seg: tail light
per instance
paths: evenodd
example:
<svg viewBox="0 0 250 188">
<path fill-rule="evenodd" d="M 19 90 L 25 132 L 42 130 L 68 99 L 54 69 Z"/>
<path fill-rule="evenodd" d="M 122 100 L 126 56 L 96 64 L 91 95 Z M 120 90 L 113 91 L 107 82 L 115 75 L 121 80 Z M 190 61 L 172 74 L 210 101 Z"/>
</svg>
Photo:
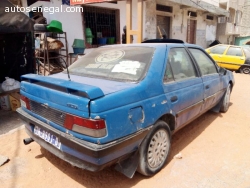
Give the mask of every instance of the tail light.
<svg viewBox="0 0 250 188">
<path fill-rule="evenodd" d="M 64 127 L 70 130 L 83 134 L 94 137 L 102 137 L 106 135 L 106 125 L 104 120 L 102 119 L 95 120 L 93 119 L 87 119 L 71 115 L 72 114 L 66 114 L 64 123 Z M 30 101 L 27 97 L 23 96 L 20 97 L 21 106 L 27 108 L 28 110 L 32 109 L 30 107 Z"/>
<path fill-rule="evenodd" d="M 20 100 L 22 108 L 23 107 L 28 108 L 26 109 L 30 110 L 30 102 L 28 98 L 24 96 L 21 95 Z"/>
<path fill-rule="evenodd" d="M 68 114 L 66 114 L 64 125 L 64 127 L 68 129 L 76 132 L 94 137 L 102 137 L 106 135 L 106 128 L 105 121 L 102 119 L 95 120 L 93 119 L 87 119 L 75 116 Z"/>
</svg>

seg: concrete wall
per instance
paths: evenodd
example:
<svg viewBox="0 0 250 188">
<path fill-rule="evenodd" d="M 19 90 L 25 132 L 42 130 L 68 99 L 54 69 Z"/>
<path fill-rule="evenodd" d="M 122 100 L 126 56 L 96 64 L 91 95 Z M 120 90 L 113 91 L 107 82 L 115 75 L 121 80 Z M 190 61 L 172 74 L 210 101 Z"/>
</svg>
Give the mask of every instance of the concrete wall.
<svg viewBox="0 0 250 188">
<path fill-rule="evenodd" d="M 250 0 L 246 0 L 244 6 L 243 11 L 242 20 L 241 24 L 242 26 L 240 30 L 240 35 L 243 36 L 250 36 L 250 24 L 249 26 L 250 20 Z"/>
<path fill-rule="evenodd" d="M 187 34 L 188 16 L 188 11 L 192 11 L 197 12 L 197 18 L 189 18 L 197 21 L 196 34 L 196 44 L 197 44 L 205 48 L 213 41 L 216 39 L 216 31 L 217 19 L 215 15 L 213 20 L 206 20 L 206 14 L 202 14 L 205 12 L 192 8 L 187 8 L 181 9 L 180 5 L 176 3 L 173 3 L 169 1 L 161 0 L 150 0 L 146 2 L 146 9 L 145 32 L 145 37 L 149 39 L 156 38 L 157 26 L 156 15 L 168 16 L 171 17 L 170 32 L 170 38 L 174 38 L 179 39 L 186 41 Z M 160 11 L 156 11 L 156 4 L 159 4 L 173 7 L 172 13 L 169 13 Z M 216 4 L 218 3 L 214 2 Z"/>
<path fill-rule="evenodd" d="M 246 45 L 247 42 L 250 42 L 250 36 L 246 36 L 248 37 L 236 37 L 235 40 L 235 45 L 241 45 L 239 46 Z"/>
<path fill-rule="evenodd" d="M 204 2 L 208 3 L 217 7 L 219 7 L 219 4 L 220 0 L 201 0 Z"/>
<path fill-rule="evenodd" d="M 218 39 L 221 43 L 226 44 L 234 44 L 234 36 L 230 35 L 222 35 L 218 37 Z"/>
<path fill-rule="evenodd" d="M 143 40 L 149 39 L 153 39 L 156 38 L 156 4 L 155 0 L 150 0 L 146 1 L 146 7 L 145 5 L 146 12 L 144 26 L 145 29 L 144 30 L 145 32 L 143 36 Z"/>
</svg>

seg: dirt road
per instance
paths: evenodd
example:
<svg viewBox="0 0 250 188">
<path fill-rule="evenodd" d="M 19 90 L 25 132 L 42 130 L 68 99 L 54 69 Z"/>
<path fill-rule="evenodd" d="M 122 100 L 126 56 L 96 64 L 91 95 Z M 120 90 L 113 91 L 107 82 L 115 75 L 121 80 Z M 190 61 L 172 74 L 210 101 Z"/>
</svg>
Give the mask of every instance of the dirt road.
<svg viewBox="0 0 250 188">
<path fill-rule="evenodd" d="M 117 187 L 122 188 L 135 187 L 152 188 L 150 187 L 163 188 L 227 188 L 231 187 L 250 188 L 250 114 L 249 110 L 250 106 L 250 75 L 235 74 L 236 85 L 231 96 L 231 104 L 228 112 L 224 114 L 218 114 L 210 112 L 206 113 L 173 136 L 171 154 L 167 166 L 159 173 L 153 177 L 148 178 L 136 173 L 133 179 L 129 179 L 117 172 L 113 168 L 109 168 L 98 173 L 93 173 L 76 168 L 61 160 L 49 153 L 34 142 L 27 146 L 23 145 L 22 139 L 28 137 L 23 129 L 0 136 L 0 155 L 4 155 L 9 157 L 10 161 L 6 164 L 0 167 L 0 188 L 22 188 L 33 187 L 37 188 L 86 187 L 99 187 L 103 188 L 108 187 Z M 173 157 L 181 151 L 182 159 L 177 159 Z"/>
</svg>

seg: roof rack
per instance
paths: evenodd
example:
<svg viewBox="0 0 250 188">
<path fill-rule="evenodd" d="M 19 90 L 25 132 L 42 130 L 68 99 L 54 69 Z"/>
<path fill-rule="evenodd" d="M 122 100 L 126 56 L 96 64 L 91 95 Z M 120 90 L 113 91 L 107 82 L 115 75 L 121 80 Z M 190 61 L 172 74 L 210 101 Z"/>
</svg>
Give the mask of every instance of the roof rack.
<svg viewBox="0 0 250 188">
<path fill-rule="evenodd" d="M 177 39 L 149 39 L 151 40 L 146 40 L 141 43 L 185 43 L 181 40 Z"/>
</svg>

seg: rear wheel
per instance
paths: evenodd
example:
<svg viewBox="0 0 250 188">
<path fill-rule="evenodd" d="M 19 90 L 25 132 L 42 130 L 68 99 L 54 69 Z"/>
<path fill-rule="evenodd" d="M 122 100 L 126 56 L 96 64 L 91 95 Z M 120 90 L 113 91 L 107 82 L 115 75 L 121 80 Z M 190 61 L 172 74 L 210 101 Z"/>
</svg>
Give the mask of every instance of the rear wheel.
<svg viewBox="0 0 250 188">
<path fill-rule="evenodd" d="M 223 102 L 220 110 L 222 112 L 227 112 L 227 111 L 229 107 L 230 100 L 231 90 L 231 85 L 229 84 L 227 88 L 226 92 L 223 98 Z"/>
<path fill-rule="evenodd" d="M 168 155 L 170 150 L 170 130 L 168 124 L 163 121 L 157 121 L 149 133 L 145 138 L 142 143 L 139 150 L 140 157 L 139 159 L 139 163 L 137 171 L 146 176 L 151 176 L 155 174 L 160 171 L 165 164 L 166 164 Z"/>
<path fill-rule="evenodd" d="M 250 65 L 249 67 L 247 66 L 243 67 L 240 69 L 240 72 L 246 74 L 250 74 Z"/>
</svg>

